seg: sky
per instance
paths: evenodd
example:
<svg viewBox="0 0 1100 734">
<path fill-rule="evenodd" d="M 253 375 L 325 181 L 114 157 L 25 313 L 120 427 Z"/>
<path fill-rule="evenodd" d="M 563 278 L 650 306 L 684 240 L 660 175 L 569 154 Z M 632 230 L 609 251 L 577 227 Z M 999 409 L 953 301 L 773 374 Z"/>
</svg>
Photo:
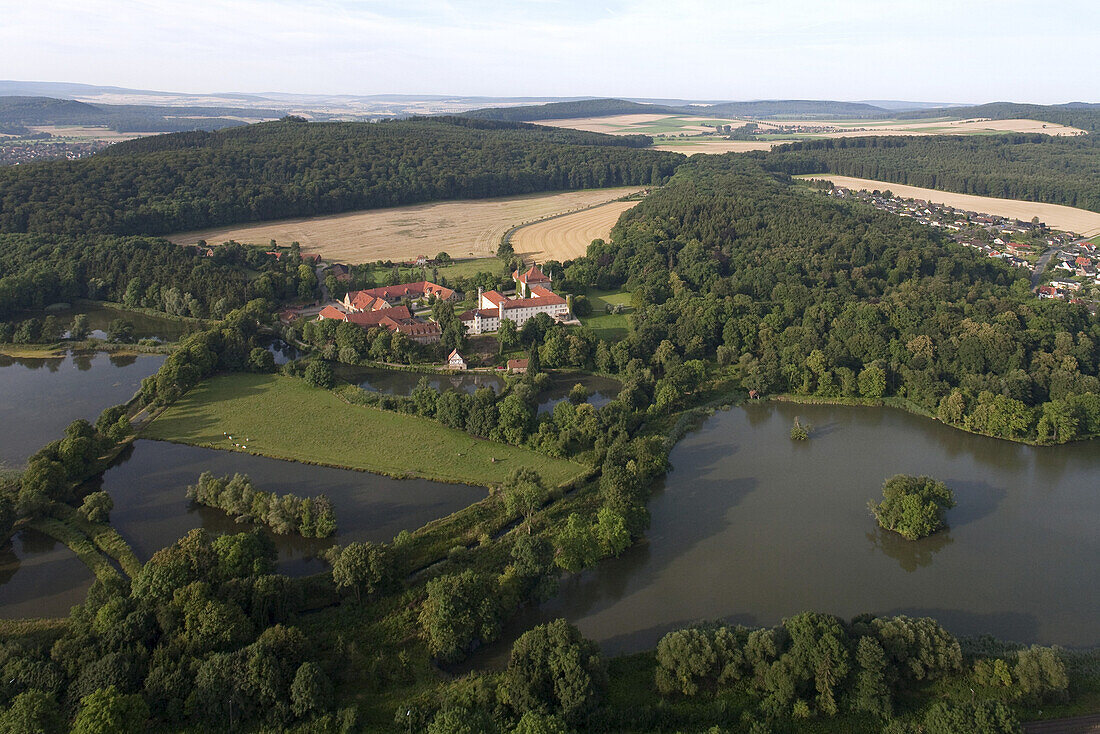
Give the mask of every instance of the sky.
<svg viewBox="0 0 1100 734">
<path fill-rule="evenodd" d="M 1100 102 L 1099 2 L 1093 0 L 707 0 L 17 0 L 0 0 L 0 79 L 73 82 L 181 92 L 274 92 L 336 94 L 437 94 L 503 96 L 609 96 L 711 100 L 784 99 L 883 99 L 963 103 L 1002 100 L 1043 103 L 1077 101 Z"/>
</svg>

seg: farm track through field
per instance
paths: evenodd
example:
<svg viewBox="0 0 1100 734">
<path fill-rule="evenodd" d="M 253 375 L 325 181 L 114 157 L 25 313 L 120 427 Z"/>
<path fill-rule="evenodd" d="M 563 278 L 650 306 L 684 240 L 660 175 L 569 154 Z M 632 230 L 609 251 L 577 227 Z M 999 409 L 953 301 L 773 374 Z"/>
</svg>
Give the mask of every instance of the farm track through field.
<svg viewBox="0 0 1100 734">
<path fill-rule="evenodd" d="M 304 252 L 321 254 L 325 259 L 339 262 L 360 263 L 391 259 L 397 261 L 411 260 L 420 255 L 433 256 L 443 250 L 455 258 L 492 257 L 506 232 L 511 228 L 552 215 L 576 210 L 616 200 L 642 190 L 646 187 L 619 187 L 474 200 L 448 201 L 314 217 L 245 224 L 172 235 L 168 239 L 179 244 L 193 244 L 201 239 L 213 244 L 234 240 L 248 244 L 267 244 L 273 239 L 282 246 L 298 240 Z"/>
<path fill-rule="evenodd" d="M 504 239 L 512 244 L 516 254 L 528 262 L 544 262 L 552 259 L 561 262 L 585 255 L 589 244 L 595 239 L 607 239 L 612 229 L 623 213 L 636 205 L 638 201 L 615 201 L 572 212 L 555 215 L 542 220 L 515 228 L 507 233 Z"/>
</svg>

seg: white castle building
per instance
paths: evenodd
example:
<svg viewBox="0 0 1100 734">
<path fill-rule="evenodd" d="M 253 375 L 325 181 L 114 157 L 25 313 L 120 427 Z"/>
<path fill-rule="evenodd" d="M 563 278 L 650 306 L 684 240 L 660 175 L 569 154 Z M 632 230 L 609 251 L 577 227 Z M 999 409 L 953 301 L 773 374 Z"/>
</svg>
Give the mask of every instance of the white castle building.
<svg viewBox="0 0 1100 734">
<path fill-rule="evenodd" d="M 522 274 L 517 270 L 512 275 L 516 283 L 517 297 L 509 298 L 495 290 L 484 292 L 479 288 L 478 308 L 461 313 L 459 317 L 469 334 L 475 335 L 498 330 L 502 319 L 510 319 L 519 327 L 539 313 L 545 313 L 554 319 L 567 320 L 570 316 L 569 306 L 566 299 L 550 290 L 551 279 L 542 273 L 537 266 L 533 266 Z"/>
</svg>

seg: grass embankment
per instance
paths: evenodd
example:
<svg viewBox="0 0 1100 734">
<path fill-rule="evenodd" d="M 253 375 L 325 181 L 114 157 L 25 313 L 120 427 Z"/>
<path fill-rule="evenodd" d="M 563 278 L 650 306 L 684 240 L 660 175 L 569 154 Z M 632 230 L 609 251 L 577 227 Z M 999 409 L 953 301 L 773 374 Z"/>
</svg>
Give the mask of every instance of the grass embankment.
<svg viewBox="0 0 1100 734">
<path fill-rule="evenodd" d="M 86 535 L 71 524 L 53 517 L 43 517 L 32 520 L 29 524 L 30 527 L 61 542 L 73 551 L 93 572 L 100 581 L 106 582 L 119 578 L 118 572 L 110 562 L 96 547 L 95 543 Z"/>
<path fill-rule="evenodd" d="M 608 341 L 616 341 L 625 337 L 628 331 L 628 322 L 626 314 L 632 311 L 630 293 L 623 290 L 607 291 L 589 289 L 586 294 L 592 306 L 592 315 L 580 319 L 583 325 L 592 329 L 598 338 Z M 618 314 L 608 314 L 606 308 L 610 305 L 626 306 L 625 312 Z"/>
<path fill-rule="evenodd" d="M 76 510 L 68 505 L 56 503 L 51 512 L 72 529 L 86 536 L 99 551 L 115 561 L 127 576 L 133 577 L 141 571 L 142 564 L 128 544 L 115 529 L 108 524 L 92 522 L 86 519 Z"/>
<path fill-rule="evenodd" d="M 142 437 L 228 450 L 239 450 L 270 457 L 366 471 L 397 477 L 414 477 L 478 485 L 499 483 L 516 467 L 533 467 L 551 487 L 584 473 L 583 465 L 508 445 L 479 439 L 428 419 L 348 404 L 331 391 L 315 388 L 298 379 L 274 375 L 234 374 L 217 377 L 202 383 L 149 424 L 142 432 Z M 236 442 L 248 448 L 235 448 Z"/>
</svg>

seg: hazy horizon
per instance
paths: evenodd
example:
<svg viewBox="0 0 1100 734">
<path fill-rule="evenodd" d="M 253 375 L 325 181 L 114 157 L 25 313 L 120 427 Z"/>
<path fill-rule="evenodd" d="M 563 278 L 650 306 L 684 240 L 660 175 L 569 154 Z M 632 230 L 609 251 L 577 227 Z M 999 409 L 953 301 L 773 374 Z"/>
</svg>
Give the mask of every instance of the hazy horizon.
<svg viewBox="0 0 1100 734">
<path fill-rule="evenodd" d="M 1100 100 L 1100 87 L 1090 57 L 1100 12 L 1095 4 L 1062 0 L 1039 6 L 1017 0 L 899 4 L 854 0 L 793 0 L 781 6 L 759 0 L 670 2 L 613 0 L 595 4 L 572 0 L 427 0 L 414 4 L 374 0 L 137 0 L 122 4 L 98 0 L 41 0 L 7 7 L 0 33 L 0 74 L 9 79 L 53 81 L 186 93 L 544 97 L 619 97 L 706 100 L 825 99 L 976 103 L 1004 100 L 1046 104 Z"/>
</svg>

